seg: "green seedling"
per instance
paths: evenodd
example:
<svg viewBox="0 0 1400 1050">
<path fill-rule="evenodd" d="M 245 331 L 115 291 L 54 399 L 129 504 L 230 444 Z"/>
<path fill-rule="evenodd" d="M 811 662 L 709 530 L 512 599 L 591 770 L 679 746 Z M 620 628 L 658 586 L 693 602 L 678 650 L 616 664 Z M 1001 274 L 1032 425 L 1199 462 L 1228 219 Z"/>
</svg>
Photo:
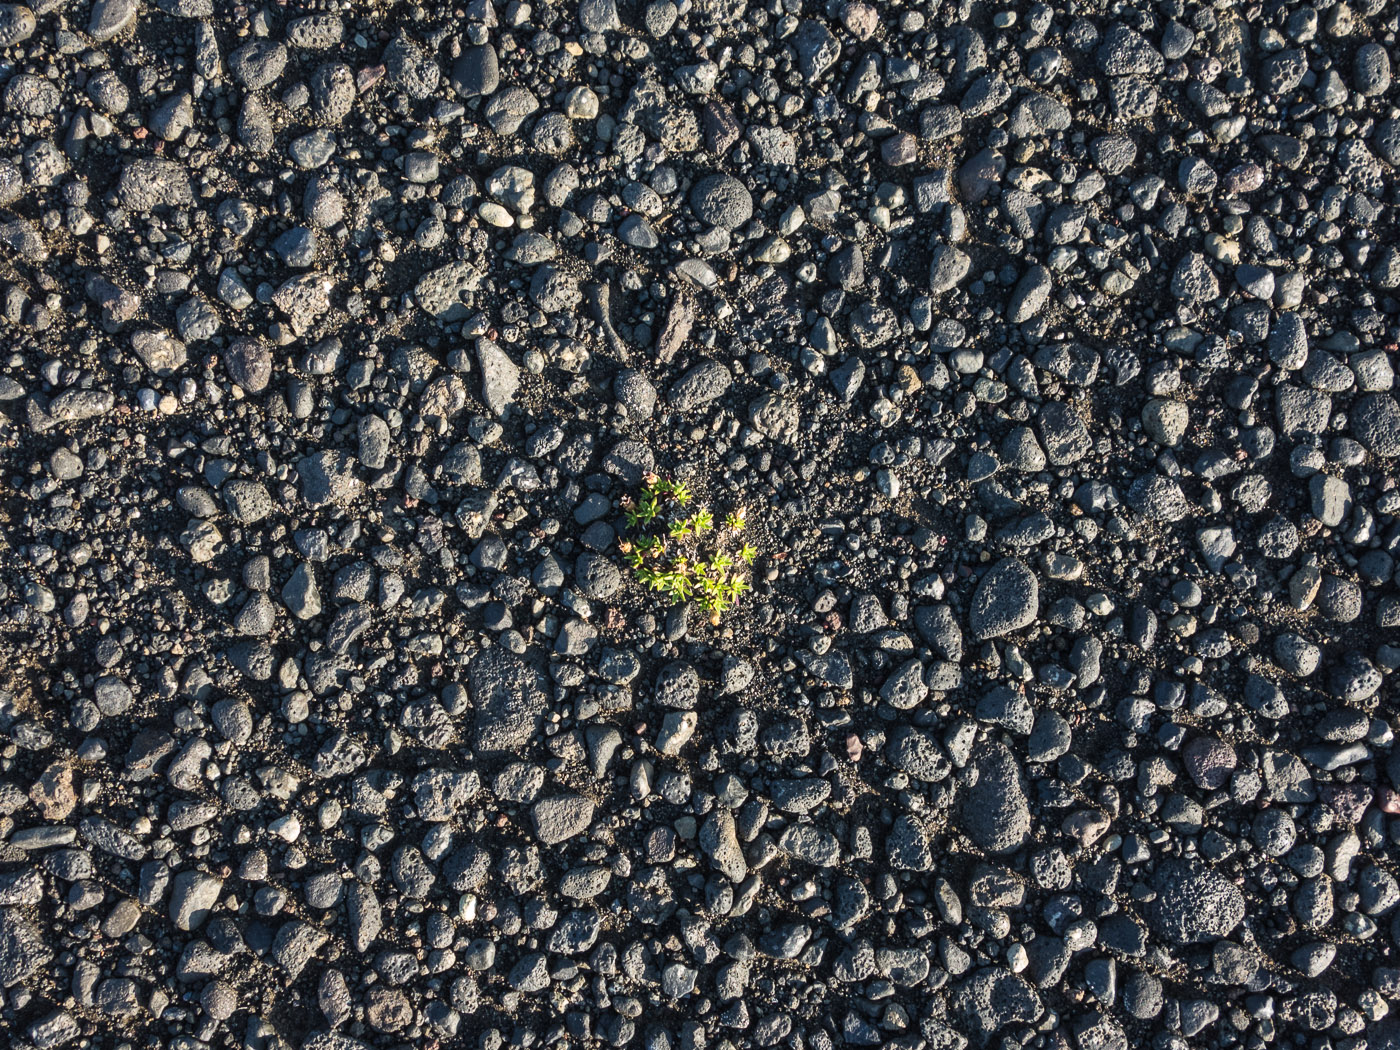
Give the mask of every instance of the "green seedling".
<svg viewBox="0 0 1400 1050">
<path fill-rule="evenodd" d="M 758 552 L 750 542 L 726 550 L 747 524 L 742 508 L 728 512 L 721 520 L 721 528 L 716 529 L 714 513 L 702 506 L 686 512 L 695 497 L 686 484 L 647 474 L 638 493 L 622 499 L 627 534 L 618 546 L 639 582 L 649 590 L 668 596 L 674 604 L 694 600 L 706 611 L 712 624 L 718 624 L 722 615 L 732 609 L 751 586 L 738 565 L 751 566 Z M 707 534 L 714 536 L 706 551 L 700 549 L 700 536 Z"/>
</svg>

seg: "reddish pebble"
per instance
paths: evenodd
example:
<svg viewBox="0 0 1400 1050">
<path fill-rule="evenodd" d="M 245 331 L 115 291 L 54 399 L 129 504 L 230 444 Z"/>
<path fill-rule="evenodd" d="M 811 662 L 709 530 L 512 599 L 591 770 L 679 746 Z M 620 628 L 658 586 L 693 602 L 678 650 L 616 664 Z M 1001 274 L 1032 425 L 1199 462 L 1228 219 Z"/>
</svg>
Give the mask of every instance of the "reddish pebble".
<svg viewBox="0 0 1400 1050">
<path fill-rule="evenodd" d="M 1184 748 L 1183 757 L 1188 774 L 1199 787 L 1209 790 L 1219 789 L 1227 783 L 1237 764 L 1237 757 L 1233 748 L 1228 744 L 1215 738 L 1203 736 L 1195 739 Z"/>
<path fill-rule="evenodd" d="M 1320 794 L 1325 804 L 1344 820 L 1352 824 L 1359 824 L 1373 797 L 1372 789 L 1364 784 L 1351 784 L 1334 784 L 1324 785 L 1320 790 Z"/>
<path fill-rule="evenodd" d="M 865 3 L 848 3 L 842 11 L 842 20 L 847 29 L 860 41 L 868 40 L 874 33 L 878 26 L 878 14 L 874 7 Z"/>
</svg>

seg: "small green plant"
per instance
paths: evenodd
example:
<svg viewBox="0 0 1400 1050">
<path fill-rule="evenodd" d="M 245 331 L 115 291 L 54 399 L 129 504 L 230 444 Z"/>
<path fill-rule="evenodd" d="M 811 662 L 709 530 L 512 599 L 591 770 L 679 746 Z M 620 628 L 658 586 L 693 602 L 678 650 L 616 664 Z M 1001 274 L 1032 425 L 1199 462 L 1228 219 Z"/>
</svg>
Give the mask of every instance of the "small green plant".
<svg viewBox="0 0 1400 1050">
<path fill-rule="evenodd" d="M 624 498 L 622 505 L 627 533 L 618 546 L 637 579 L 647 589 L 669 597 L 674 604 L 694 600 L 707 612 L 711 623 L 718 624 L 722 615 L 734 607 L 751 585 L 740 568 L 751 566 L 758 552 L 747 540 L 733 547 L 747 523 L 742 508 L 725 514 L 717 530 L 713 513 L 706 507 L 690 508 L 695 496 L 685 484 L 647 473 L 638 494 Z M 701 549 L 701 537 L 709 534 L 707 549 Z"/>
</svg>

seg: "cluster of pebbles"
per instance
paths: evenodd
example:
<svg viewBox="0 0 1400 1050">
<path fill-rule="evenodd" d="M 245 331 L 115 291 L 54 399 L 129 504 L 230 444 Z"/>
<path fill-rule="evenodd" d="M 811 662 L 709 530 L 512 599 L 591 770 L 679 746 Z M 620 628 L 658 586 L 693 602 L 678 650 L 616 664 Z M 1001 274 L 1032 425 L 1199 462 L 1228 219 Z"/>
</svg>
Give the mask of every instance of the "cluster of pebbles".
<svg viewBox="0 0 1400 1050">
<path fill-rule="evenodd" d="M 447 1047 L 1153 1050 L 1393 1050 L 1400 1045 L 1400 704 L 1400 411 L 1394 376 L 1400 328 L 1400 8 L 1383 0 L 1081 0 L 1061 6 L 944 0 L 476 0 L 424 8 L 402 0 L 37 0 L 0 4 L 0 1023 L 7 1046 L 270 1050 Z M 720 624 L 642 591 L 620 558 L 621 503 L 649 471 L 683 481 L 719 513 L 747 510 L 755 590 Z"/>
</svg>

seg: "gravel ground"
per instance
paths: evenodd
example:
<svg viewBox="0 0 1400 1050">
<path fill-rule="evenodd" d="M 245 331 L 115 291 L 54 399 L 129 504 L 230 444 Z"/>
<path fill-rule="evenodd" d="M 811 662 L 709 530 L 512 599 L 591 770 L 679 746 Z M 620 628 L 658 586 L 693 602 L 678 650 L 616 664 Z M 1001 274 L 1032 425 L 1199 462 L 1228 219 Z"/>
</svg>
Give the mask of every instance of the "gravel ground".
<svg viewBox="0 0 1400 1050">
<path fill-rule="evenodd" d="M 1400 13 L 1386 0 L 1021 4 L 695 0 L 470 3 L 38 0 L 0 6 L 0 1022 L 9 1047 L 362 1050 L 366 1047 L 929 1048 L 1394 1050 L 1400 1043 L 1400 777 L 1394 674 L 1400 663 L 1400 406 L 1393 386 L 1400 327 Z M 746 511 L 752 590 L 720 621 L 644 590 L 626 564 L 626 503 L 650 473 L 687 486 L 718 515 Z"/>
</svg>

